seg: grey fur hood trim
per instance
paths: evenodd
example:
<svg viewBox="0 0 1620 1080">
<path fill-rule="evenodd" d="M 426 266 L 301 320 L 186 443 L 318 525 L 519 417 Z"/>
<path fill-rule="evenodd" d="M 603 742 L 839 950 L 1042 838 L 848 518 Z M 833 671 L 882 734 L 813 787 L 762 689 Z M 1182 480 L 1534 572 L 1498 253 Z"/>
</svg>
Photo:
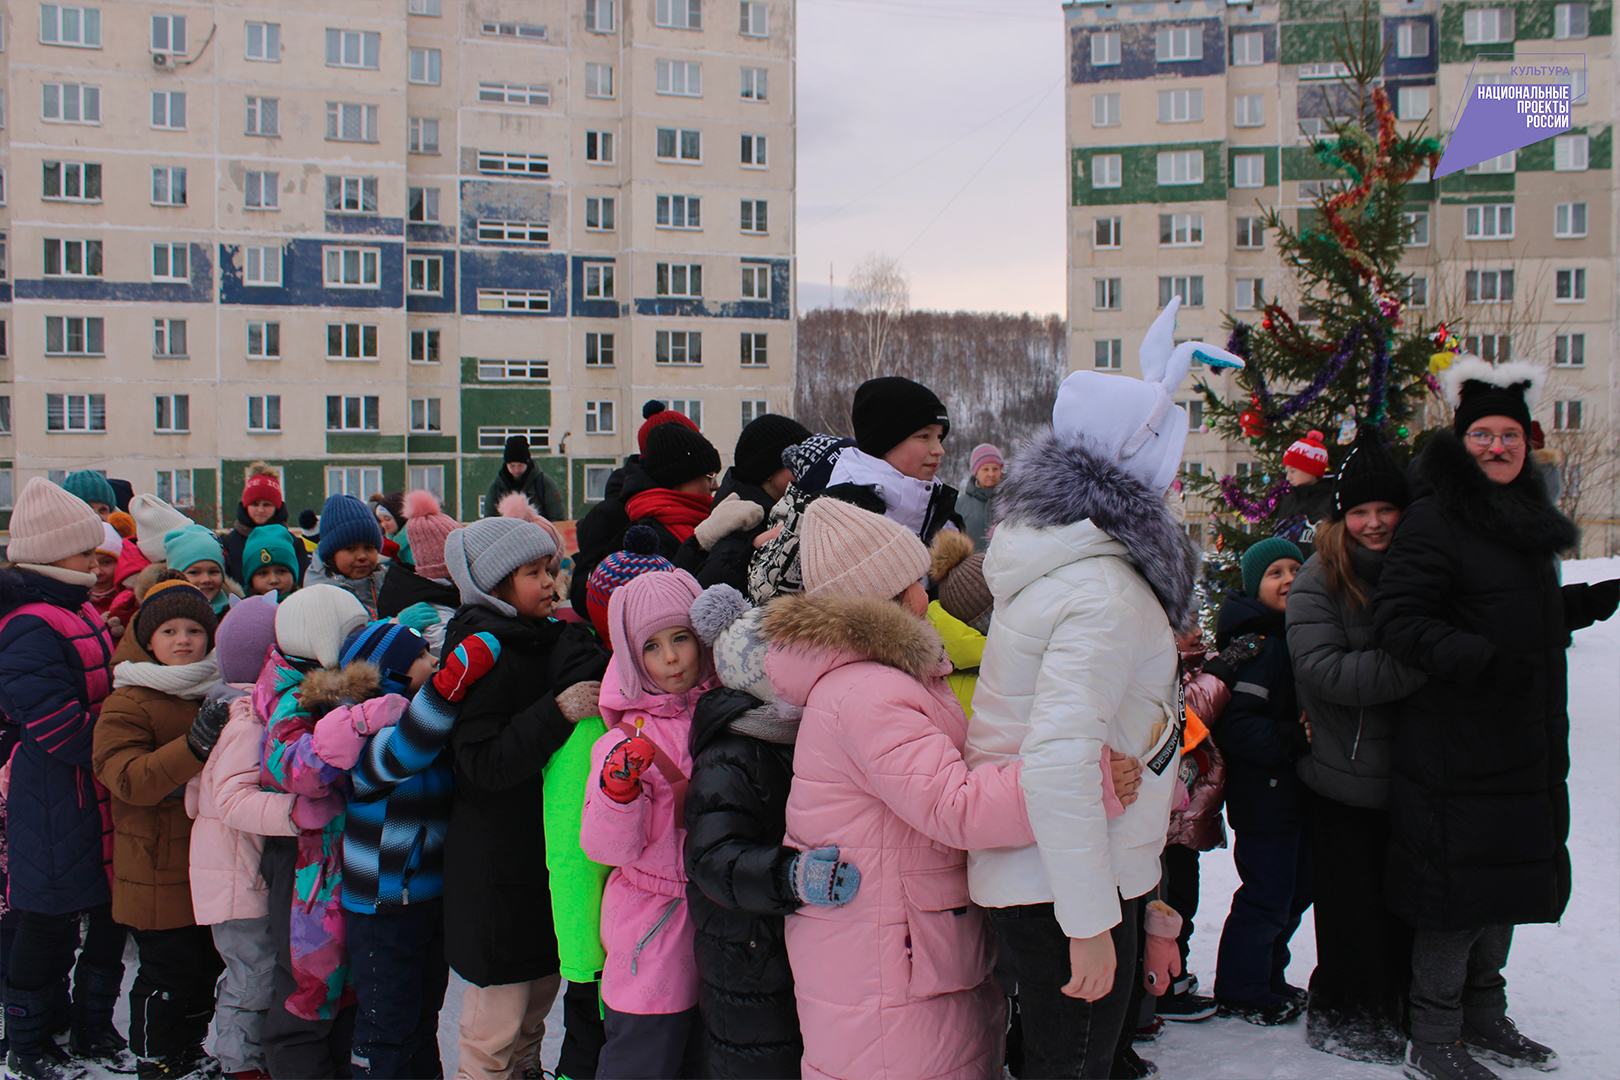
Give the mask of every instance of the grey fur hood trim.
<svg viewBox="0 0 1620 1080">
<path fill-rule="evenodd" d="M 1201 557 L 1176 521 L 1168 505 L 1142 482 L 1077 443 L 1064 443 L 1049 426 L 1030 438 L 1016 454 L 1005 478 L 994 490 L 991 509 L 994 522 L 1038 528 L 1061 528 L 1088 519 L 1107 536 L 1124 544 L 1133 563 L 1157 595 L 1173 628 L 1186 630 L 1196 621 L 1197 609 L 1194 592 Z"/>
</svg>

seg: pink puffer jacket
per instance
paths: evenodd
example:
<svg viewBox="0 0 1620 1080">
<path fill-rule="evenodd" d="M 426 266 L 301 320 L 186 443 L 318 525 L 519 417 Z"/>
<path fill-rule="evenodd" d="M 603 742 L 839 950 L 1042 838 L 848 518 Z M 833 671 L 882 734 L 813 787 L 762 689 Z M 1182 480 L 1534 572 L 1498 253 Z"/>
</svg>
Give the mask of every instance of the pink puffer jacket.
<svg viewBox="0 0 1620 1080">
<path fill-rule="evenodd" d="M 964 849 L 1033 843 L 1016 765 L 969 770 L 961 757 L 968 720 L 944 677 L 951 669 L 936 631 L 891 601 L 798 595 L 773 600 L 763 623 L 771 642 L 766 671 L 781 700 L 805 708 L 796 743 L 792 786 L 787 808 L 787 844 L 804 850 L 832 845 L 861 871 L 859 894 L 845 907 L 803 907 L 785 923 L 805 1048 L 803 1076 L 844 1078 L 983 1078 L 1001 1074 L 1003 1001 L 991 975 L 995 952 L 986 914 L 969 901 Z"/>
</svg>

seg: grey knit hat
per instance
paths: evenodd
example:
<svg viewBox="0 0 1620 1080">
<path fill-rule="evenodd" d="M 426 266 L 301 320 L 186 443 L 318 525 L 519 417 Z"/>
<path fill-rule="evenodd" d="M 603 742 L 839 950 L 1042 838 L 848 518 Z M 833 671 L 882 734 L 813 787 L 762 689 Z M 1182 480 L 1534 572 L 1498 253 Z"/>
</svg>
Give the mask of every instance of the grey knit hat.
<svg viewBox="0 0 1620 1080">
<path fill-rule="evenodd" d="M 773 702 L 777 699 L 766 674 L 765 663 L 769 643 L 762 635 L 760 625 L 765 608 L 751 606 L 743 595 L 732 586 L 720 582 L 706 590 L 694 601 L 690 610 L 691 625 L 702 642 L 713 650 L 716 673 L 725 687 L 746 692 L 763 702 Z"/>
<path fill-rule="evenodd" d="M 463 603 L 481 605 L 509 616 L 516 616 L 516 610 L 489 593 L 514 571 L 525 564 L 547 558 L 556 553 L 556 544 L 551 535 L 541 526 L 515 518 L 495 517 L 482 519 L 450 533 L 445 540 L 444 557 L 451 578 L 458 588 Z"/>
</svg>

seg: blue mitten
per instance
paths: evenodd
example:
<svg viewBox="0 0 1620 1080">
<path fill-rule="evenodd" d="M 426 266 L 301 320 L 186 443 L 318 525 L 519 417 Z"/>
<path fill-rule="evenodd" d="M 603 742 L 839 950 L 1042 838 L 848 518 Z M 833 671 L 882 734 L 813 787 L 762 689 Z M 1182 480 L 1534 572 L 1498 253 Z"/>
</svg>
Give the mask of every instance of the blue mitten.
<svg viewBox="0 0 1620 1080">
<path fill-rule="evenodd" d="M 418 602 L 401 610 L 395 617 L 396 621 L 402 625 L 420 631 L 432 626 L 439 621 L 438 613 L 432 605 L 426 602 Z"/>
<path fill-rule="evenodd" d="M 858 891 L 860 880 L 859 870 L 851 863 L 839 861 L 837 847 L 829 846 L 798 854 L 790 865 L 789 874 L 794 894 L 800 902 L 820 906 L 839 906 L 852 900 Z"/>
</svg>

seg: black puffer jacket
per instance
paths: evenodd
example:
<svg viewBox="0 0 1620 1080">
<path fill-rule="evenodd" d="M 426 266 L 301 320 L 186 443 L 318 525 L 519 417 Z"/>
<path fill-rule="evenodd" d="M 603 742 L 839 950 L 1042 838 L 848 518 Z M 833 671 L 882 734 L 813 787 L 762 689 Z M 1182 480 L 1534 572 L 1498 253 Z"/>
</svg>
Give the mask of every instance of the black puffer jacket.
<svg viewBox="0 0 1620 1080">
<path fill-rule="evenodd" d="M 1391 909 L 1418 929 L 1442 931 L 1558 920 L 1570 896 L 1566 645 L 1570 631 L 1590 623 L 1590 616 L 1566 617 L 1566 599 L 1581 608 L 1586 586 L 1560 588 L 1553 556 L 1575 545 L 1578 530 L 1548 502 L 1543 481 L 1530 463 L 1510 484 L 1496 484 L 1487 477 L 1460 440 L 1448 432 L 1439 434 L 1412 464 L 1415 500 L 1404 514 L 1387 556 L 1374 606 L 1375 631 L 1385 652 L 1430 674 L 1428 683 L 1401 703 L 1397 720 L 1391 805 L 1393 833 L 1387 887 Z M 1514 692 L 1519 676 L 1529 683 L 1527 691 Z"/>
<path fill-rule="evenodd" d="M 788 867 L 797 851 L 780 843 L 785 833 L 785 810 L 792 778 L 793 746 L 768 742 L 732 731 L 729 725 L 762 704 L 744 691 L 719 687 L 703 696 L 695 710 L 691 739 L 693 772 L 686 805 L 688 902 L 695 929 L 696 958 L 700 977 L 700 1010 L 706 1030 L 706 1075 L 716 1077 L 798 1077 L 803 1049 L 784 935 L 784 916 L 798 910 L 788 882 Z"/>
<path fill-rule="evenodd" d="M 602 559 L 623 548 L 624 534 L 632 523 L 625 508 L 628 501 L 637 494 L 657 486 L 640 466 L 638 456 L 632 455 L 621 469 L 615 471 L 609 478 L 604 494 L 604 499 L 580 519 L 576 527 L 576 541 L 578 548 L 572 572 L 570 596 L 574 610 L 583 615 L 586 610 L 586 583 L 591 572 Z"/>
<path fill-rule="evenodd" d="M 390 562 L 378 595 L 378 618 L 392 618 L 411 605 L 420 602 L 455 608 L 461 604 L 459 590 L 452 584 L 444 584 L 422 576 L 404 559 L 396 556 Z"/>
<path fill-rule="evenodd" d="M 1293 765 L 1308 747 L 1297 703 L 1292 668 L 1285 636 L 1285 616 L 1248 597 L 1233 595 L 1224 600 L 1217 619 L 1217 647 L 1224 648 L 1232 639 L 1249 633 L 1265 636 L 1260 653 L 1238 670 L 1229 701 L 1212 729 L 1227 767 L 1226 798 L 1228 817 L 1234 830 L 1272 836 L 1304 824 L 1304 787 Z"/>
</svg>

